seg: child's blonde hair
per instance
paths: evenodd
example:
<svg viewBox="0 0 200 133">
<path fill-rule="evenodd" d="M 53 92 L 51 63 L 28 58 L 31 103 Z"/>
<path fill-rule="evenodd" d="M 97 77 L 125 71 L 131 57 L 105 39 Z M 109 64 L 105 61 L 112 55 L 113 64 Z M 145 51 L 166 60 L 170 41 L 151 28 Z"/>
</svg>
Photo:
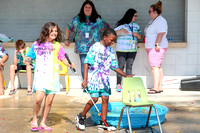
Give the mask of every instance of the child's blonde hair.
<svg viewBox="0 0 200 133">
<path fill-rule="evenodd" d="M 26 46 L 25 42 L 22 40 L 17 40 L 15 44 L 16 48 L 16 50 L 24 49 Z"/>
</svg>

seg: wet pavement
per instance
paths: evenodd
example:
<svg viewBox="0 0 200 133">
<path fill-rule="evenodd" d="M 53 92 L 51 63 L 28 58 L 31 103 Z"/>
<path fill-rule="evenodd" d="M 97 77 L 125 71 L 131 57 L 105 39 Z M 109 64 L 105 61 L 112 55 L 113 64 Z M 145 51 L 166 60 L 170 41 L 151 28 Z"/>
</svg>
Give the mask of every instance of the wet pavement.
<svg viewBox="0 0 200 133">
<path fill-rule="evenodd" d="M 164 89 L 164 92 L 159 94 L 148 94 L 148 98 L 151 100 L 157 101 L 158 104 L 163 105 L 169 108 L 169 112 L 165 116 L 166 120 L 162 125 L 163 133 L 200 133 L 200 97 L 200 91 L 181 91 L 176 88 L 174 89 Z M 75 126 L 75 115 L 81 112 L 85 104 L 89 99 L 88 94 L 83 93 L 81 89 L 71 89 L 67 95 L 66 95 L 64 90 L 55 96 L 52 107 L 47 120 L 47 125 L 53 128 L 52 133 L 108 133 L 108 131 L 98 130 L 96 126 L 92 121 L 89 113 L 87 114 L 86 127 L 86 131 L 79 131 Z M 34 94 L 29 97 L 26 93 L 26 89 L 19 89 L 16 94 L 12 96 L 8 96 L 9 88 L 6 92 L 5 96 L 0 96 L 0 133 L 30 133 L 30 122 L 32 119 L 33 110 Z M 133 132 L 138 133 L 159 133 L 159 126 L 153 126 L 155 127 L 144 129 L 133 129 Z M 112 94 L 110 97 L 110 102 L 121 101 L 121 93 L 117 92 L 112 88 Z M 110 132 L 112 133 L 127 133 L 130 131 L 127 129 L 122 129 L 115 131 Z M 98 103 L 102 103 L 100 99 Z M 41 111 L 38 117 L 40 118 Z"/>
</svg>

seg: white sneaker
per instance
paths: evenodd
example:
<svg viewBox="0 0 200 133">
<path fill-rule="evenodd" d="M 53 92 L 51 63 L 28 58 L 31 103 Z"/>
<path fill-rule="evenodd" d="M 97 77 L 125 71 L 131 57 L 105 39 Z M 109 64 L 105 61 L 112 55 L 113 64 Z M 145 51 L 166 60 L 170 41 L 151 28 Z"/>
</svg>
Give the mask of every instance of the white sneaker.
<svg viewBox="0 0 200 133">
<path fill-rule="evenodd" d="M 76 124 L 77 128 L 80 130 L 85 130 L 85 124 L 86 116 L 82 116 L 81 113 L 79 114 L 77 114 L 76 118 L 75 116 Z"/>
<path fill-rule="evenodd" d="M 104 123 L 104 121 L 101 120 L 99 121 L 98 129 L 104 129 L 104 130 L 108 130 L 108 131 L 115 131 L 117 129 L 105 120 L 106 124 Z M 106 124 L 108 125 L 106 126 Z M 108 126 L 108 127 L 107 127 Z"/>
</svg>

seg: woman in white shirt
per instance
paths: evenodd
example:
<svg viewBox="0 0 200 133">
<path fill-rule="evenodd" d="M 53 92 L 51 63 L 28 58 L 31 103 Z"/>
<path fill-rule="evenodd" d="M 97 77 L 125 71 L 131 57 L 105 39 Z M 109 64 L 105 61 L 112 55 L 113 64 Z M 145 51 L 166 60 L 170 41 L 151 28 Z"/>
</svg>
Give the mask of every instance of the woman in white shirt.
<svg viewBox="0 0 200 133">
<path fill-rule="evenodd" d="M 152 71 L 154 82 L 154 88 L 150 89 L 149 94 L 153 94 L 162 92 L 162 85 L 163 71 L 161 67 L 161 64 L 163 60 L 164 54 L 166 51 L 168 47 L 168 42 L 166 37 L 168 29 L 167 21 L 160 15 L 162 12 L 162 3 L 163 2 L 159 1 L 157 3 L 150 6 L 149 11 L 149 15 L 152 20 L 149 23 L 146 27 L 145 30 L 145 47 L 147 51 L 148 55 L 149 62 L 152 69 Z"/>
</svg>

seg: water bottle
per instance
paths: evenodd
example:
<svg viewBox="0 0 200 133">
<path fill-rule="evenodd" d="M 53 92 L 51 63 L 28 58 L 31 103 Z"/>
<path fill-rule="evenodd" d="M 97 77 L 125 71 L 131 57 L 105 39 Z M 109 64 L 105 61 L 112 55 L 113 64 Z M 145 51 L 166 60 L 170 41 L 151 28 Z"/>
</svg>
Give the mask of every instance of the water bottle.
<svg viewBox="0 0 200 133">
<path fill-rule="evenodd" d="M 171 38 L 173 37 L 169 37 L 168 40 L 170 42 L 172 42 L 173 39 Z"/>
</svg>

